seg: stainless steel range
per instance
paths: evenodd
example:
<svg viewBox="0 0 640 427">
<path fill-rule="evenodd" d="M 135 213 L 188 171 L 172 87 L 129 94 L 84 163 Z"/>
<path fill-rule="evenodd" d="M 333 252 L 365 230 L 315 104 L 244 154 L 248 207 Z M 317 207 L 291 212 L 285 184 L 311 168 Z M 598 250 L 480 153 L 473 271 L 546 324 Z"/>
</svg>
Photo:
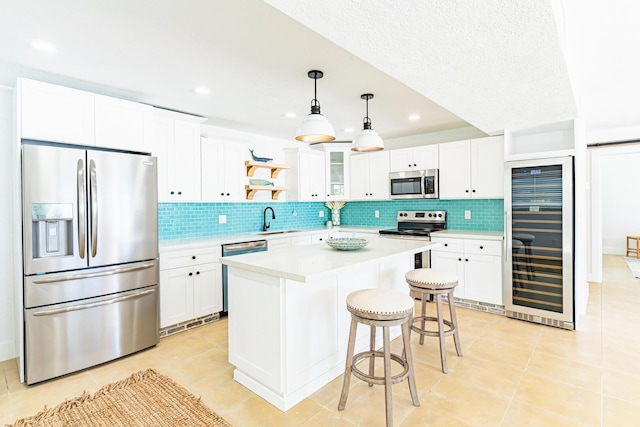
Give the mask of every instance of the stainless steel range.
<svg viewBox="0 0 640 427">
<path fill-rule="evenodd" d="M 397 228 L 392 229 L 380 230 L 379 232 L 381 236 L 386 237 L 410 239 L 430 240 L 430 235 L 432 232 L 446 229 L 446 211 L 398 211 L 397 218 Z M 416 254 L 415 261 L 415 268 L 426 268 L 430 266 L 430 251 Z"/>
</svg>

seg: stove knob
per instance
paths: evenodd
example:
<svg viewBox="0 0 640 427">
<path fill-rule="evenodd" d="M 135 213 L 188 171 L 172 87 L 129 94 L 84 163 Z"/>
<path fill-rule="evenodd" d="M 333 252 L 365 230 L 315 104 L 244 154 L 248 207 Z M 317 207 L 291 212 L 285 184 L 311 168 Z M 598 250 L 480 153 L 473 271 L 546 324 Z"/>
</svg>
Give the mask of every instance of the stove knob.
<svg viewBox="0 0 640 427">
<path fill-rule="evenodd" d="M 434 214 L 430 213 L 427 215 L 431 218 L 433 215 Z"/>
<path fill-rule="evenodd" d="M 438 216 L 439 217 L 441 218 L 443 216 L 442 213 L 439 213 Z"/>
</svg>

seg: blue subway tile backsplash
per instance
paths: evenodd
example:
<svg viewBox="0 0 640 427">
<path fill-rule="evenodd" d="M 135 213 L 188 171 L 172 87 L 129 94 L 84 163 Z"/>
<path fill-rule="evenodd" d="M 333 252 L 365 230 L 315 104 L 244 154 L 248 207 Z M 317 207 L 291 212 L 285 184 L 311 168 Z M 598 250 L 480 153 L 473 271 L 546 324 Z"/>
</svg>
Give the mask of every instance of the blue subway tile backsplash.
<svg viewBox="0 0 640 427">
<path fill-rule="evenodd" d="M 164 240 L 237 234 L 261 231 L 263 220 L 263 211 L 268 206 L 273 207 L 276 217 L 273 221 L 267 213 L 267 221 L 271 223 L 270 230 L 315 228 L 322 227 L 331 216 L 328 208 L 322 202 L 280 202 L 276 203 L 240 202 L 238 203 L 159 203 L 158 211 L 159 233 L 160 240 Z M 459 230 L 504 231 L 504 208 L 502 199 L 430 200 L 412 200 L 347 202 L 340 212 L 342 225 L 385 227 L 395 227 L 397 210 L 443 210 L 447 212 L 447 228 Z M 226 224 L 219 224 L 219 215 L 226 215 Z M 471 211 L 471 219 L 467 220 L 463 217 L 465 210 Z M 375 217 L 375 210 L 379 211 L 379 218 Z M 324 212 L 324 217 L 319 216 L 320 211 Z"/>
</svg>

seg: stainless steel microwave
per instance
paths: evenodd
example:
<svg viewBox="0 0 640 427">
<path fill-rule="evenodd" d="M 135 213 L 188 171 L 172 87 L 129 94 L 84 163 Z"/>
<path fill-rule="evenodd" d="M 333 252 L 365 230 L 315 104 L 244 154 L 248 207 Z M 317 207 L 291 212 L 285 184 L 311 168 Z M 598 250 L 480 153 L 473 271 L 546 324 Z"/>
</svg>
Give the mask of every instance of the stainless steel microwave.
<svg viewBox="0 0 640 427">
<path fill-rule="evenodd" d="M 390 199 L 408 199 L 431 198 L 439 198 L 438 190 L 439 186 L 437 169 L 427 169 L 429 170 L 398 172 L 394 172 L 389 174 L 390 182 Z"/>
</svg>

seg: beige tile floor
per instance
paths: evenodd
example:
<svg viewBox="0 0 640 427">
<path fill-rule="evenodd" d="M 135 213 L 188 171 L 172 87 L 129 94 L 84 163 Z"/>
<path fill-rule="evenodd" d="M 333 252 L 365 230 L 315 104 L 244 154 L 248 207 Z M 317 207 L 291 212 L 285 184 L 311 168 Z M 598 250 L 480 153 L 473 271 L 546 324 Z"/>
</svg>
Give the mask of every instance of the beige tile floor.
<svg viewBox="0 0 640 427">
<path fill-rule="evenodd" d="M 458 309 L 464 357 L 458 359 L 452 342 L 447 343 L 448 375 L 440 373 L 437 339 L 427 339 L 424 346 L 419 346 L 415 334 L 412 341 L 415 361 L 416 378 L 421 406 L 412 406 L 406 382 L 393 386 L 394 426 L 638 426 L 640 422 L 640 279 L 634 279 L 621 256 L 605 256 L 603 284 L 591 284 L 588 312 L 579 331 L 566 331 L 470 310 Z M 227 361 L 227 323 L 225 319 L 209 325 L 163 339 L 157 347 L 123 359 L 32 387 L 19 384 L 15 361 L 0 362 L 0 425 L 37 412 L 45 405 L 52 406 L 85 390 L 92 392 L 137 370 L 154 368 L 169 376 L 203 399 L 206 404 L 236 426 L 369 426 L 384 425 L 384 394 L 381 386 L 370 388 L 354 377 L 346 409 L 340 413 L 337 408 L 342 382 L 341 376 L 284 414 L 232 380 L 232 367 Z"/>
</svg>

